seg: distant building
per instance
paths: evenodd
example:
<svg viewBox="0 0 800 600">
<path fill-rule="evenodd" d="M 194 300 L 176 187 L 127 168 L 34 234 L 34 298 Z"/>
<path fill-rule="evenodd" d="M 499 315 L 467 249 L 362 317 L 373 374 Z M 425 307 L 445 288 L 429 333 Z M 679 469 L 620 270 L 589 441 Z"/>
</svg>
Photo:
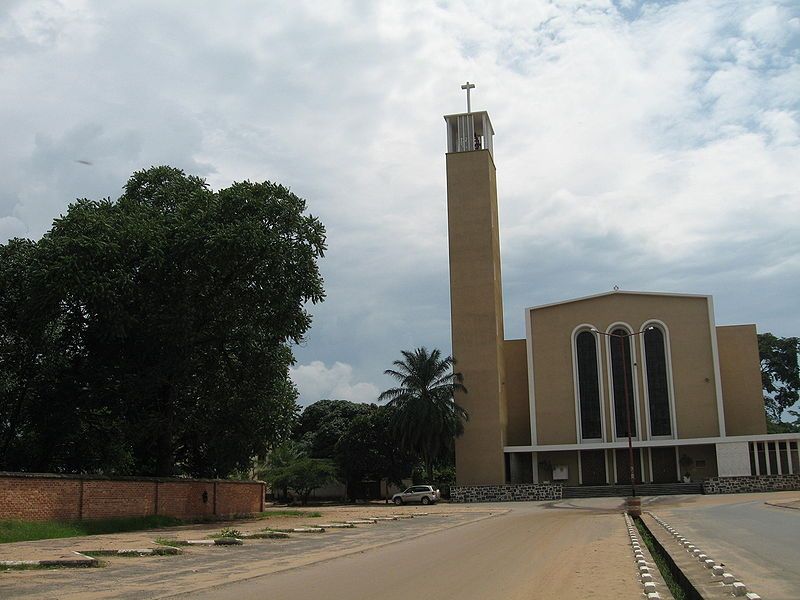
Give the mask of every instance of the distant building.
<svg viewBox="0 0 800 600">
<path fill-rule="evenodd" d="M 716 326 L 711 296 L 646 292 L 616 291 L 529 308 L 525 310 L 526 339 L 505 340 L 503 326 L 503 309 L 493 129 L 487 112 L 446 115 L 448 151 L 446 156 L 453 355 L 469 392 L 455 398 L 471 414 L 463 436 L 456 440 L 456 465 L 458 485 L 489 485 L 559 481 L 567 485 L 629 483 L 628 418 L 629 414 L 636 482 L 671 483 L 685 478 L 700 482 L 710 477 L 800 473 L 797 435 L 767 435 L 755 325 Z"/>
</svg>

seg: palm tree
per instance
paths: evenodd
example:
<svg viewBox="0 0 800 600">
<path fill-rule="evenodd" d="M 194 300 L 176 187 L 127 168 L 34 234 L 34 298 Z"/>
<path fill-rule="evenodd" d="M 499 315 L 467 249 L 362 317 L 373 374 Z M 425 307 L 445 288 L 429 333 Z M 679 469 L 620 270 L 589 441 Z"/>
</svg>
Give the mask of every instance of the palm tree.
<svg viewBox="0 0 800 600">
<path fill-rule="evenodd" d="M 456 391 L 466 393 L 461 373 L 453 372 L 454 361 L 452 357 L 441 358 L 441 353 L 437 348 L 430 352 L 422 346 L 411 352 L 402 350 L 403 360 L 393 361 L 394 368 L 383 372 L 399 381 L 399 387 L 388 389 L 379 396 L 379 401 L 386 401 L 395 408 L 394 429 L 401 447 L 423 460 L 429 481 L 433 484 L 433 466 L 436 460 L 446 454 L 453 446 L 455 438 L 463 434 L 465 421 L 469 418 L 468 412 L 454 401 L 453 396 Z"/>
</svg>

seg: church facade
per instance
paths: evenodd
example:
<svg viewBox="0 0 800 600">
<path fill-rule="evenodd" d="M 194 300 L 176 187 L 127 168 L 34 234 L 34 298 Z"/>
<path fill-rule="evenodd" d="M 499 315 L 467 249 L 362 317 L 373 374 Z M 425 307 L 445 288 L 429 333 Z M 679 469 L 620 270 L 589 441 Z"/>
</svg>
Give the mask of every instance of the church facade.
<svg viewBox="0 0 800 600">
<path fill-rule="evenodd" d="M 449 149 L 446 157 L 453 355 L 469 392 L 455 398 L 471 414 L 463 435 L 456 440 L 456 469 L 458 486 L 490 486 L 552 482 L 570 486 L 629 484 L 632 472 L 636 483 L 702 482 L 721 477 L 742 478 L 764 475 L 793 475 L 800 473 L 797 435 L 767 435 L 755 324 L 717 326 L 711 296 L 617 290 L 525 309 L 526 339 L 505 340 L 493 130 L 488 114 L 480 111 L 445 116 Z"/>
</svg>

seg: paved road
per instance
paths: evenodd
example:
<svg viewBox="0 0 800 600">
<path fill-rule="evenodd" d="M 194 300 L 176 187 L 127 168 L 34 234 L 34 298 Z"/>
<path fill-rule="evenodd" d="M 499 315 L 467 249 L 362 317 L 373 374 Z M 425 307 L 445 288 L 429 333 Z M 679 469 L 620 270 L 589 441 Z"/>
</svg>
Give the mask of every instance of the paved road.
<svg viewBox="0 0 800 600">
<path fill-rule="evenodd" d="M 618 511 L 546 508 L 535 503 L 503 504 L 508 513 L 364 552 L 303 567 L 218 587 L 190 595 L 198 599 L 216 598 L 243 600 L 270 598 L 320 598 L 358 600 L 406 600 L 411 597 L 428 597 L 440 600 L 483 600 L 498 598 L 505 600 L 609 598 L 641 598 L 641 587 L 637 580 L 632 556 L 626 541 L 624 521 Z"/>
<path fill-rule="evenodd" d="M 510 503 L 465 507 L 443 505 L 430 508 L 429 516 L 360 526 L 355 529 L 333 529 L 318 535 L 298 535 L 288 540 L 262 540 L 225 548 L 192 547 L 183 556 L 111 559 L 106 568 L 54 571 L 0 572 L 0 598 L 55 598 L 62 600 L 173 598 L 298 598 L 406 600 L 423 594 L 441 600 L 533 599 L 638 598 L 642 596 L 617 499 L 577 510 L 567 506 L 558 509 L 550 503 Z M 98 542 L 85 537 L 74 543 L 79 546 Z M 376 512 L 378 507 L 365 507 L 366 511 Z"/>
<path fill-rule="evenodd" d="M 732 572 L 766 600 L 798 600 L 800 596 L 800 510 L 768 506 L 765 501 L 799 496 L 797 492 L 777 494 L 756 494 L 725 496 L 687 497 L 671 506 L 651 507 L 653 511 L 687 537 L 711 557 L 724 563 Z"/>
</svg>

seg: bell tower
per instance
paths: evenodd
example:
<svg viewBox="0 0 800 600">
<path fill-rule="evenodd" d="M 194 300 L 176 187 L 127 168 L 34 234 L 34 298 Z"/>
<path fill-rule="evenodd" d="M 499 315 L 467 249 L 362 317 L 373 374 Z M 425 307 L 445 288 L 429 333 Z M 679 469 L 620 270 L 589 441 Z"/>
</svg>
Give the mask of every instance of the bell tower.
<svg viewBox="0 0 800 600">
<path fill-rule="evenodd" d="M 507 411 L 505 386 L 503 309 L 496 180 L 496 171 L 493 158 L 493 129 L 487 111 L 471 112 L 469 92 L 475 85 L 468 83 L 461 88 L 467 91 L 467 113 L 445 115 L 447 134 L 447 153 L 446 157 L 452 347 L 456 371 L 462 372 L 468 393 L 458 393 L 455 400 L 470 413 L 464 435 L 456 439 L 456 476 L 458 485 L 500 484 L 505 482 L 504 452 Z"/>
</svg>

